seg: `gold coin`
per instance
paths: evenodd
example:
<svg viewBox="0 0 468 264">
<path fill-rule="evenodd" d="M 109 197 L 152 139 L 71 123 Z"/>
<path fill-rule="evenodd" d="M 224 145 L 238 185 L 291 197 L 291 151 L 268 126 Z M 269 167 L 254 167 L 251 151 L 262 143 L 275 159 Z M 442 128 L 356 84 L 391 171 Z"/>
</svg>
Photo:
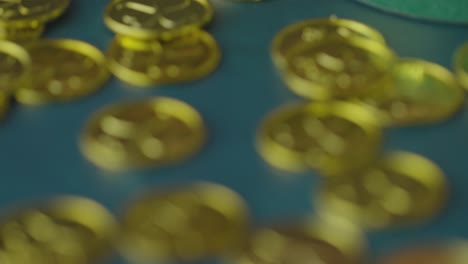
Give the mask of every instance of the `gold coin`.
<svg viewBox="0 0 468 264">
<path fill-rule="evenodd" d="M 55 200 L 48 204 L 23 209 L 8 216 L 0 222 L 0 259 L 2 263 L 15 264 L 31 263 L 40 264 L 75 264 L 94 263 L 108 254 L 110 247 L 110 240 L 114 235 L 116 223 L 112 216 L 105 208 L 93 201 L 85 198 L 75 197 L 65 197 Z"/>
<path fill-rule="evenodd" d="M 374 89 L 379 89 L 384 83 L 386 74 L 391 68 L 395 60 L 395 55 L 390 49 L 380 42 L 363 38 L 329 38 L 311 45 L 310 43 L 295 47 L 288 55 L 287 59 L 288 63 L 284 70 L 282 77 L 290 89 L 298 95 L 308 99 L 316 99 L 320 100 L 329 99 L 346 99 L 363 96 Z"/>
<path fill-rule="evenodd" d="M 32 76 L 32 86 L 17 90 L 16 95 L 16 99 L 21 103 L 31 105 L 36 105 L 64 101 L 71 101 L 88 95 L 95 92 L 102 87 L 109 77 L 109 73 L 107 69 L 105 56 L 98 49 L 91 45 L 82 41 L 67 39 L 57 39 L 53 40 L 42 40 L 29 43 L 26 47 L 32 59 L 32 71 L 35 73 Z"/>
<path fill-rule="evenodd" d="M 324 222 L 322 223 L 314 223 L 293 225 L 289 224 L 278 226 L 262 228 L 256 231 L 252 236 L 244 251 L 232 263 L 239 264 L 288 264 L 309 263 L 332 264 L 354 264 L 363 263 L 365 243 L 362 233 L 352 226 L 344 225 L 338 225 Z"/>
<path fill-rule="evenodd" d="M 202 118 L 198 112 L 189 105 L 176 99 L 161 97 L 139 101 L 116 104 L 105 108 L 93 116 L 87 124 L 81 137 L 80 146 L 85 157 L 98 166 L 105 169 L 114 170 L 151 166 L 165 165 L 186 159 L 193 155 L 200 150 L 205 140 L 205 126 Z"/>
<path fill-rule="evenodd" d="M 400 249 L 392 254 L 382 258 L 378 263 L 385 264 L 411 264 L 416 263 L 439 264 L 465 264 L 468 260 L 468 242 L 461 240 L 459 241 L 447 241 L 428 244 L 423 244 Z"/>
<path fill-rule="evenodd" d="M 376 41 L 384 44 L 386 39 L 375 29 L 367 25 L 354 20 L 342 19 L 333 16 L 329 18 L 313 19 L 301 21 L 288 26 L 282 29 L 275 37 L 273 41 L 271 52 L 274 63 L 279 69 L 283 69 L 287 64 L 288 53 L 293 50 L 298 46 L 309 45 L 315 45 L 329 38 L 341 38 L 345 40 L 351 38 L 360 37 Z"/>
<path fill-rule="evenodd" d="M 243 200 L 238 194 L 226 187 L 217 184 L 207 183 L 196 183 L 190 185 L 145 195 L 136 200 L 125 212 L 122 224 L 122 240 L 120 249 L 128 259 L 141 263 L 152 263 L 169 261 L 190 261 L 235 253 L 245 241 L 248 228 L 248 212 L 247 207 Z"/>
<path fill-rule="evenodd" d="M 33 26 L 49 21 L 58 17 L 66 10 L 70 3 L 70 0 L 33 0 L 35 1 L 27 0 L 0 0 L 0 10 L 3 10 L 0 14 L 0 26 L 22 26 L 26 27 Z"/>
<path fill-rule="evenodd" d="M 8 108 L 11 95 L 17 89 L 23 87 L 28 87 L 31 76 L 31 61 L 27 51 L 17 44 L 7 41 L 0 40 L 0 120 L 6 113 Z"/>
<path fill-rule="evenodd" d="M 388 125 L 400 125 L 430 123 L 444 120 L 450 117 L 462 107 L 464 100 L 464 91 L 462 87 L 458 85 L 455 78 L 451 72 L 439 65 L 416 59 L 401 59 L 395 66 L 385 87 L 366 100 L 367 102 L 381 110 L 382 118 L 382 122 Z"/>
<path fill-rule="evenodd" d="M 466 43 L 460 46 L 456 51 L 454 57 L 454 67 L 456 76 L 460 84 L 466 89 L 468 89 L 468 42 L 466 42 Z"/>
<path fill-rule="evenodd" d="M 116 33 L 140 39 L 169 38 L 187 33 L 194 29 L 198 28 L 209 22 L 213 16 L 213 10 L 211 4 L 206 0 L 114 0 L 108 5 L 105 12 L 104 21 L 109 28 Z"/>
<path fill-rule="evenodd" d="M 429 218 L 440 212 L 446 201 L 448 192 L 444 174 L 435 164 L 425 158 L 415 154 L 407 153 L 390 153 L 373 165 L 363 171 L 326 179 L 323 189 L 318 200 L 318 207 L 323 208 L 322 213 L 341 216 L 359 224 L 371 228 L 381 228 L 395 225 L 419 222 Z"/>
<path fill-rule="evenodd" d="M 161 84 L 192 81 L 203 77 L 214 71 L 220 62 L 221 54 L 220 50 L 215 40 L 206 32 L 196 30 L 189 34 L 167 41 L 152 40 L 148 41 L 141 41 L 118 35 L 112 44 L 108 53 L 108 58 L 109 68 L 114 75 L 121 80 L 134 85 L 143 86 L 155 84 Z"/>
<path fill-rule="evenodd" d="M 277 168 L 290 171 L 301 171 L 313 168 L 328 176 L 347 172 L 367 165 L 378 151 L 380 146 L 381 132 L 378 121 L 372 112 L 366 106 L 347 102 L 335 101 L 331 102 L 317 102 L 305 104 L 301 103 L 288 105 L 277 110 L 264 119 L 257 136 L 257 150 L 268 163 Z"/>
<path fill-rule="evenodd" d="M 35 25 L 23 26 L 22 27 L 18 26 L 0 26 L 0 39 L 2 39 L 20 43 L 35 40 L 41 37 L 41 36 L 44 31 L 44 24 L 36 24 Z"/>
</svg>

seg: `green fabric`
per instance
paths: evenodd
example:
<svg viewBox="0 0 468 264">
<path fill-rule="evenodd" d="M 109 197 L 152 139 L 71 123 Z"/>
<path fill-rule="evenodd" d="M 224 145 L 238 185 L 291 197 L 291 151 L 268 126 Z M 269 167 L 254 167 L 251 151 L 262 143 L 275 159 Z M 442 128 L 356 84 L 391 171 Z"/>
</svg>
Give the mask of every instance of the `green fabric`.
<svg viewBox="0 0 468 264">
<path fill-rule="evenodd" d="M 358 1 L 372 5 L 381 8 L 385 10 L 412 17 L 426 19 L 458 23 L 468 23 L 468 0 L 358 0 Z"/>
</svg>

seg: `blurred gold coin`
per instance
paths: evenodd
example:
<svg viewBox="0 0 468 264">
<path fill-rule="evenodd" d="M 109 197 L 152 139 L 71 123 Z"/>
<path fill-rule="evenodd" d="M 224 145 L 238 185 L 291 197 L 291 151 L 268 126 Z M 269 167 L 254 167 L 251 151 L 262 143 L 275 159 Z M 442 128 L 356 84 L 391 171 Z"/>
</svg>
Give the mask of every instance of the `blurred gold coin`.
<svg viewBox="0 0 468 264">
<path fill-rule="evenodd" d="M 82 134 L 80 145 L 82 152 L 86 158 L 99 167 L 111 170 L 117 170 L 150 166 L 155 166 L 168 164 L 183 160 L 188 158 L 200 150 L 205 140 L 206 133 L 203 119 L 197 111 L 189 105 L 176 99 L 161 97 L 156 97 L 139 101 L 115 104 L 107 107 L 95 114 L 88 122 Z"/>
<path fill-rule="evenodd" d="M 444 120 L 451 116 L 460 109 L 464 101 L 464 90 L 457 82 L 453 74 L 442 66 L 418 59 L 401 59 L 395 66 L 389 77 L 389 81 L 385 84 L 385 88 L 375 91 L 375 94 L 366 100 L 367 102 L 381 110 L 382 118 L 382 122 L 388 125 L 400 125 L 430 123 Z"/>
<path fill-rule="evenodd" d="M 374 165 L 362 171 L 326 179 L 318 200 L 318 206 L 323 214 L 330 214 L 340 216 L 370 228 L 381 228 L 395 225 L 415 223 L 423 221 L 439 213 L 447 201 L 448 189 L 444 173 L 434 164 L 425 158 L 415 154 L 400 152 L 386 155 Z"/>
<path fill-rule="evenodd" d="M 11 95 L 16 89 L 30 86 L 31 70 L 31 61 L 27 51 L 17 44 L 7 41 L 0 40 L 0 120 L 6 113 L 8 108 Z"/>
<path fill-rule="evenodd" d="M 324 223 L 309 223 L 311 224 L 287 225 L 259 229 L 252 235 L 248 244 L 244 251 L 232 262 L 235 264 L 295 264 L 304 263 L 337 264 L 358 264 L 363 262 L 365 244 L 363 236 L 358 230 L 351 226 L 338 226 L 334 224 Z"/>
<path fill-rule="evenodd" d="M 155 84 L 161 84 L 192 81 L 203 77 L 214 71 L 220 62 L 221 53 L 217 43 L 209 33 L 197 30 L 188 34 L 169 41 L 152 40 L 148 41 L 142 41 L 136 40 L 123 36 L 117 36 L 112 44 L 108 53 L 109 68 L 114 75 L 123 81 L 134 85 L 143 86 Z"/>
<path fill-rule="evenodd" d="M 41 37 L 41 36 L 44 31 L 44 24 L 34 24 L 36 25 L 20 26 L 0 26 L 0 39 L 2 39 L 21 43 L 30 41 L 35 40 Z"/>
<path fill-rule="evenodd" d="M 412 264 L 416 263 L 435 264 L 465 264 L 468 260 L 468 242 L 461 240 L 459 241 L 449 241 L 418 245 L 404 248 L 390 254 L 381 258 L 378 264 Z"/>
<path fill-rule="evenodd" d="M 109 73 L 107 69 L 105 56 L 98 49 L 91 45 L 82 41 L 67 39 L 57 39 L 53 40 L 42 40 L 29 43 L 26 47 L 32 59 L 32 71 L 35 73 L 32 76 L 32 86 L 18 89 L 16 93 L 16 99 L 21 103 L 31 105 L 36 105 L 64 101 L 71 101 L 88 95 L 95 92 L 102 87 L 109 77 Z"/>
<path fill-rule="evenodd" d="M 288 53 L 294 50 L 296 46 L 315 45 L 329 38 L 341 38 L 345 40 L 351 38 L 360 37 L 376 41 L 384 44 L 386 39 L 375 29 L 367 25 L 357 21 L 346 19 L 342 19 L 335 17 L 329 17 L 331 18 L 311 19 L 302 21 L 289 25 L 281 30 L 275 37 L 273 41 L 271 52 L 274 63 L 279 69 L 283 69 L 287 64 Z"/>
<path fill-rule="evenodd" d="M 0 26 L 18 26 L 25 27 L 34 26 L 56 18 L 62 14 L 70 4 L 70 0 L 33 0 L 35 1 L 27 0 L 0 0 L 0 10 L 3 10 L 0 14 Z"/>
<path fill-rule="evenodd" d="M 372 112 L 364 105 L 338 101 L 330 102 L 317 102 L 305 104 L 301 103 L 288 105 L 275 111 L 265 118 L 259 129 L 257 137 L 257 150 L 268 163 L 277 168 L 290 171 L 301 171 L 311 168 L 316 169 L 325 175 L 333 175 L 348 172 L 359 168 L 368 164 L 380 148 L 381 132 L 378 121 Z"/>
<path fill-rule="evenodd" d="M 115 231 L 115 221 L 110 213 L 100 205 L 89 199 L 77 197 L 64 197 L 47 204 L 32 208 L 26 208 L 4 218 L 0 223 L 0 260 L 4 260 L 6 264 L 24 264 L 28 263 L 43 264 L 87 264 L 95 263 L 110 252 L 110 240 L 113 236 Z"/>
<path fill-rule="evenodd" d="M 335 98 L 336 99 L 348 99 L 365 95 L 374 89 L 380 89 L 384 82 L 386 75 L 393 65 L 395 60 L 395 55 L 389 48 L 380 42 L 364 38 L 349 38 L 345 39 L 336 37 L 337 38 L 328 38 L 314 44 L 308 43 L 295 47 L 288 55 L 287 60 L 287 65 L 282 73 L 283 79 L 291 90 L 300 96 L 309 99 L 315 99 L 322 100 Z"/>
<path fill-rule="evenodd" d="M 153 263 L 169 261 L 191 261 L 228 254 L 233 254 L 245 241 L 248 230 L 248 212 L 247 207 L 243 200 L 238 194 L 226 187 L 210 183 L 197 183 L 170 190 L 148 194 L 137 199 L 126 211 L 123 217 L 121 251 L 126 257 L 138 263 Z"/>
<path fill-rule="evenodd" d="M 211 4 L 206 0 L 116 0 L 110 2 L 106 9 L 104 17 L 104 22 L 110 29 L 116 33 L 139 39 L 170 38 L 187 33 L 202 26 L 210 21 L 213 16 L 213 10 Z"/>
<path fill-rule="evenodd" d="M 466 42 L 457 49 L 454 56 L 454 67 L 456 76 L 460 84 L 466 89 L 468 89 L 468 42 Z"/>
</svg>

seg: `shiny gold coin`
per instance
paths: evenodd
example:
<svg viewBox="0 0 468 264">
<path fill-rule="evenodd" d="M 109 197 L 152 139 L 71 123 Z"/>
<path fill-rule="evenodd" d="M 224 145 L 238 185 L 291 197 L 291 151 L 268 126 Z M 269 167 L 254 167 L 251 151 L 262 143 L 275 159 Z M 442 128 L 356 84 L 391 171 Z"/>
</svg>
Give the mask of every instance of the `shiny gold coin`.
<svg viewBox="0 0 468 264">
<path fill-rule="evenodd" d="M 49 204 L 41 205 L 37 207 L 23 209 L 3 219 L 0 223 L 0 260 L 6 264 L 24 264 L 28 263 L 43 264 L 88 264 L 95 263 L 109 253 L 110 247 L 110 240 L 114 235 L 116 223 L 110 213 L 100 205 L 89 199 L 77 197 L 64 197 L 53 201 Z"/>
<path fill-rule="evenodd" d="M 31 70 L 31 61 L 27 51 L 17 44 L 7 41 L 0 40 L 0 120 L 6 113 L 8 108 L 11 95 L 16 89 L 30 86 Z"/>
<path fill-rule="evenodd" d="M 174 39 L 170 41 L 161 41 L 157 40 L 145 41 L 140 41 L 121 36 L 117 36 L 110 48 L 108 55 L 109 68 L 114 75 L 121 80 L 131 84 L 141 86 L 192 81 L 203 77 L 214 71 L 220 62 L 221 54 L 220 50 L 215 40 L 206 32 L 196 30 L 191 33 Z"/>
<path fill-rule="evenodd" d="M 282 29 L 275 37 L 273 41 L 271 52 L 274 63 L 280 69 L 286 68 L 288 54 L 298 46 L 309 45 L 315 45 L 329 38 L 341 38 L 345 40 L 351 38 L 360 37 L 376 41 L 384 44 L 386 39 L 375 29 L 367 25 L 357 21 L 345 19 L 341 19 L 336 17 L 331 17 L 329 18 L 313 19 L 301 21 L 288 26 Z"/>
<path fill-rule="evenodd" d="M 34 24 L 36 25 L 22 26 L 24 27 L 14 26 L 0 26 L 0 39 L 23 43 L 24 42 L 35 40 L 41 37 L 41 36 L 44 31 L 44 24 Z"/>
<path fill-rule="evenodd" d="M 104 22 L 110 29 L 116 33 L 139 39 L 170 38 L 187 33 L 208 23 L 213 18 L 213 10 L 211 4 L 206 0 L 114 0 L 107 6 L 104 17 Z"/>
<path fill-rule="evenodd" d="M 112 170 L 116 170 L 169 164 L 186 159 L 193 155 L 200 150 L 205 140 L 206 132 L 203 120 L 199 113 L 189 105 L 176 99 L 160 97 L 132 102 L 116 104 L 105 108 L 93 116 L 88 122 L 81 137 L 80 146 L 85 157 L 93 163 L 102 168 Z"/>
<path fill-rule="evenodd" d="M 106 66 L 106 60 L 103 54 L 95 47 L 87 43 L 81 41 L 68 39 L 56 39 L 54 40 L 42 40 L 29 43 L 26 47 L 32 59 L 32 71 L 35 73 L 32 76 L 32 86 L 17 90 L 16 95 L 16 99 L 21 103 L 31 105 L 37 105 L 55 102 L 61 102 L 74 100 L 92 94 L 102 87 L 109 77 L 109 73 Z"/>
<path fill-rule="evenodd" d="M 0 26 L 15 26 L 26 27 L 38 25 L 58 17 L 63 13 L 70 4 L 70 0 L 33 0 L 35 1 L 27 0 L 0 0 L 0 10 L 3 10 L 0 14 Z"/>
<path fill-rule="evenodd" d="M 456 51 L 454 57 L 454 67 L 456 76 L 460 84 L 466 89 L 468 89 L 468 42 L 459 47 Z"/>
<path fill-rule="evenodd" d="M 258 132 L 257 139 L 257 150 L 268 163 L 277 168 L 290 171 L 302 171 L 311 168 L 316 169 L 325 175 L 333 175 L 348 172 L 359 168 L 368 164 L 380 148 L 381 130 L 377 119 L 369 109 L 363 105 L 346 102 L 335 101 L 331 102 L 317 102 L 306 104 L 294 104 L 283 107 L 269 115 L 263 122 Z"/>
<path fill-rule="evenodd" d="M 138 263 L 153 263 L 177 261 L 190 261 L 228 254 L 233 254 L 245 241 L 248 230 L 248 212 L 247 207 L 243 200 L 238 194 L 226 187 L 210 183 L 198 183 L 161 192 L 151 193 L 137 199 L 125 212 L 122 225 L 122 241 L 120 249 L 126 257 Z"/>
<path fill-rule="evenodd" d="M 337 264 L 354 264 L 363 263 L 363 259 L 365 244 L 363 236 L 355 227 L 346 225 L 337 225 L 324 222 L 325 223 L 316 223 L 293 225 L 290 224 L 268 228 L 263 228 L 256 231 L 252 236 L 246 248 L 232 263 L 237 264 L 293 264 L 304 263 Z"/>
<path fill-rule="evenodd" d="M 318 200 L 318 205 L 323 214 L 330 214 L 340 216 L 370 228 L 381 228 L 395 225 L 417 223 L 432 217 L 441 211 L 447 200 L 448 189 L 444 174 L 435 164 L 425 158 L 415 154 L 407 153 L 390 153 L 374 165 L 363 171 L 326 179 L 323 189 Z"/>
<path fill-rule="evenodd" d="M 384 124 L 391 125 L 401 125 L 431 123 L 441 121 L 450 117 L 462 107 L 464 100 L 464 90 L 457 82 L 453 74 L 442 66 L 425 61 L 414 59 L 402 59 L 396 64 L 384 89 L 378 91 L 366 101 L 380 110 L 382 117 L 381 119 Z"/>
<path fill-rule="evenodd" d="M 283 79 L 291 90 L 300 96 L 309 99 L 316 99 L 320 100 L 329 99 L 348 99 L 365 95 L 374 89 L 379 89 L 383 84 L 387 73 L 393 65 L 395 60 L 395 55 L 386 45 L 376 41 L 363 38 L 329 38 L 314 44 L 306 43 L 300 46 L 295 47 L 288 55 L 287 59 L 288 63 L 283 72 Z"/>
</svg>

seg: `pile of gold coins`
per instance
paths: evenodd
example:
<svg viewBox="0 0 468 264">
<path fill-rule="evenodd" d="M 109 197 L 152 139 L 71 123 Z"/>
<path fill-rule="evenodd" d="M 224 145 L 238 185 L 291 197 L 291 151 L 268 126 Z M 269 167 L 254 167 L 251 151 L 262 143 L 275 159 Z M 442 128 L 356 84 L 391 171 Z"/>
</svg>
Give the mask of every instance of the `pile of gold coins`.
<svg viewBox="0 0 468 264">
<path fill-rule="evenodd" d="M 427 124 L 447 119 L 460 109 L 464 101 L 464 91 L 454 74 L 441 66 L 417 59 L 399 58 L 385 43 L 383 36 L 376 30 L 359 22 L 331 17 L 324 19 L 315 19 L 298 22 L 281 30 L 273 40 L 272 53 L 273 61 L 288 88 L 307 100 L 283 106 L 266 117 L 258 130 L 257 149 L 266 162 L 278 169 L 292 172 L 314 170 L 323 176 L 323 185 L 318 197 L 312 197 L 320 213 L 329 217 L 341 217 L 366 228 L 383 228 L 401 224 L 421 222 L 439 213 L 447 200 L 448 188 L 444 174 L 440 168 L 425 158 L 415 154 L 403 152 L 380 153 L 384 127 L 394 125 Z M 457 76 L 463 77 L 463 70 L 458 70 Z M 455 65 L 461 65 L 460 59 L 456 60 Z M 467 51 L 460 49 L 459 54 Z"/>
<path fill-rule="evenodd" d="M 20 1 L 0 4 L 2 12 L 0 16 L 1 37 L 0 46 L 0 117 L 4 117 L 9 107 L 12 96 L 19 103 L 29 105 L 39 105 L 57 102 L 70 101 L 90 94 L 102 87 L 110 75 L 107 69 L 106 59 L 102 52 L 90 44 L 78 40 L 68 39 L 39 39 L 47 22 L 57 18 L 65 12 L 70 3 L 70 0 L 42 0 L 25 5 Z"/>
<path fill-rule="evenodd" d="M 97 202 L 83 197 L 57 197 L 19 208 L 0 218 L 0 263 L 75 264 L 102 263 L 115 252 L 124 257 L 132 263 L 175 263 L 206 260 L 216 258 L 226 263 L 238 264 L 251 263 L 285 263 L 296 264 L 307 260 L 322 261 L 317 263 L 337 264 L 341 263 L 360 264 L 365 252 L 365 240 L 360 230 L 344 222 L 313 219 L 306 222 L 281 223 L 276 225 L 255 227 L 251 224 L 248 207 L 239 194 L 222 185 L 205 182 L 197 182 L 148 192 L 129 202 L 117 220 L 110 212 Z"/>
<path fill-rule="evenodd" d="M 207 0 L 192 0 L 188 1 L 182 0 L 165 1 L 157 0 L 146 1 L 138 0 L 112 0 L 105 9 L 104 21 L 108 28 L 117 34 L 108 51 L 109 69 L 118 79 L 133 85 L 150 87 L 154 85 L 192 81 L 203 77 L 214 71 L 220 62 L 221 52 L 216 40 L 201 28 L 210 22 L 213 16 L 213 8 Z"/>
<path fill-rule="evenodd" d="M 82 264 L 101 263 L 114 252 L 123 256 L 132 263 L 156 263 L 200 261 L 216 258 L 230 264 L 296 264 L 300 263 L 351 264 L 367 263 L 365 233 L 369 230 L 421 223 L 437 215 L 446 205 L 449 189 L 444 172 L 427 158 L 408 152 L 381 152 L 384 127 L 435 123 L 448 119 L 460 109 L 464 101 L 464 88 L 468 90 L 468 43 L 456 52 L 454 62 L 455 74 L 437 64 L 413 58 L 398 58 L 378 31 L 360 22 L 331 17 L 298 22 L 281 30 L 273 40 L 272 51 L 273 62 L 288 88 L 305 100 L 283 106 L 268 115 L 259 126 L 256 143 L 258 151 L 267 163 L 278 169 L 291 172 L 315 171 L 322 176 L 321 189 L 311 199 L 316 208 L 316 215 L 310 218 L 266 226 L 253 226 L 247 204 L 239 194 L 222 185 L 202 182 L 150 191 L 130 202 L 119 217 L 115 217 L 102 205 L 85 197 L 61 197 L 18 208 L 0 217 L 0 264 Z M 5 115 L 12 97 L 22 104 L 35 105 L 73 100 L 91 94 L 104 85 L 111 73 L 124 82 L 138 86 L 146 86 L 193 81 L 213 72 L 221 61 L 221 51 L 213 37 L 202 29 L 213 18 L 213 9 L 208 0 L 111 0 L 104 13 L 104 25 L 117 34 L 106 55 L 90 44 L 70 39 L 40 39 L 45 23 L 63 14 L 70 3 L 66 0 L 37 0 L 27 8 L 15 2 L 0 3 L 0 77 L 0 118 Z M 83 129 L 79 143 L 83 155 L 97 167 L 114 171 L 168 165 L 190 158 L 201 150 L 207 138 L 207 127 L 201 114 L 186 102 L 166 97 L 152 97 L 139 100 L 115 103 L 101 109 L 91 117 Z M 422 248 L 425 257 L 432 251 L 432 258 L 447 264 L 466 263 L 467 242 L 459 242 L 450 247 Z M 402 254 L 383 260 L 382 264 L 425 263 L 424 257 Z M 237 0 L 257 2 L 262 0 Z"/>
</svg>

